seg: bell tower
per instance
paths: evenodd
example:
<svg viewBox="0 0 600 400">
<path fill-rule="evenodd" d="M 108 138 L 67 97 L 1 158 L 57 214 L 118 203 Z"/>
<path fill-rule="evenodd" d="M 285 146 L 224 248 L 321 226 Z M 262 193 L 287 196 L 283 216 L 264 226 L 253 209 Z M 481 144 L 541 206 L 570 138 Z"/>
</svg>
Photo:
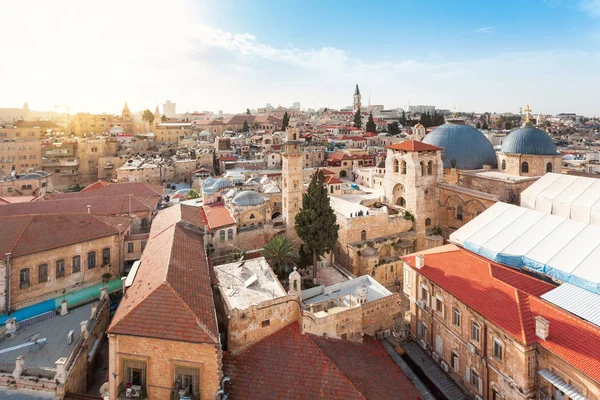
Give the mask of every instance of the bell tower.
<svg viewBox="0 0 600 400">
<path fill-rule="evenodd" d="M 295 224 L 295 217 L 302 205 L 303 183 L 303 173 L 301 143 L 298 136 L 298 132 L 295 125 L 295 121 L 290 121 L 290 125 L 287 129 L 287 138 L 282 155 L 282 215 L 289 233 Z"/>
<path fill-rule="evenodd" d="M 361 109 L 361 95 L 359 89 L 358 84 L 356 84 L 355 91 L 353 97 L 353 112 L 356 113 L 356 111 L 360 111 Z"/>
</svg>

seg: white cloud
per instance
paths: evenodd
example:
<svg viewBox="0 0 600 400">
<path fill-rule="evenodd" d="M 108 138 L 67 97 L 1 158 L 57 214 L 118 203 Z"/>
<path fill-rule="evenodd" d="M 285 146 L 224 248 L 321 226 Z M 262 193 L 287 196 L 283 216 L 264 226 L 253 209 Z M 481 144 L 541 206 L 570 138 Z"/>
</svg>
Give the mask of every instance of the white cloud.
<svg viewBox="0 0 600 400">
<path fill-rule="evenodd" d="M 594 17 L 600 17 L 600 0 L 582 0 L 580 4 L 580 8 L 585 12 Z"/>
<path fill-rule="evenodd" d="M 482 33 L 489 33 L 493 32 L 493 29 L 495 29 L 491 26 L 487 26 L 489 27 L 484 27 L 476 29 L 472 32 L 473 34 Z"/>
</svg>

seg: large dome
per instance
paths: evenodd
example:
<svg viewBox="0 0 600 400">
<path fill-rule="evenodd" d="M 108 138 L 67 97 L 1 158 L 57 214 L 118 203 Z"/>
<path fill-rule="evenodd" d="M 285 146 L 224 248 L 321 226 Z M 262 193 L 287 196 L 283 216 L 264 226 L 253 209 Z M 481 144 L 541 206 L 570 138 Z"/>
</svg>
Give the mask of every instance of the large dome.
<svg viewBox="0 0 600 400">
<path fill-rule="evenodd" d="M 557 150 L 555 145 L 549 135 L 545 132 L 536 128 L 529 122 L 525 122 L 522 127 L 511 132 L 504 140 L 501 147 L 501 152 L 506 153 L 536 155 L 557 155 Z"/>
<path fill-rule="evenodd" d="M 443 148 L 442 155 L 443 164 L 446 169 L 452 168 L 453 160 L 455 164 L 455 168 L 469 170 L 482 169 L 484 164 L 491 165 L 496 165 L 497 163 L 495 151 L 489 140 L 478 130 L 471 126 L 464 123 L 463 119 L 448 119 L 446 123 L 436 128 L 425 137 L 422 142 Z"/>
<path fill-rule="evenodd" d="M 254 206 L 261 205 L 267 201 L 258 193 L 254 191 L 250 190 L 244 190 L 235 195 L 231 202 L 235 205 L 242 206 Z"/>
</svg>

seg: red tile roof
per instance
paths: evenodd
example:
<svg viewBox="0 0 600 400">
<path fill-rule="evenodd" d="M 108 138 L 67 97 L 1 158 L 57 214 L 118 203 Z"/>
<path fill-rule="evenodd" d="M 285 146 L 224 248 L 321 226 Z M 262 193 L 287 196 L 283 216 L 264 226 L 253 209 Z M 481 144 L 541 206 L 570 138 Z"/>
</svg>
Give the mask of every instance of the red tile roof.
<svg viewBox="0 0 600 400">
<path fill-rule="evenodd" d="M 424 267 L 417 271 L 428 278 L 488 320 L 503 329 L 509 334 L 522 343 L 528 344 L 536 341 L 535 330 L 531 328 L 534 321 L 528 309 L 528 295 L 540 296 L 556 286 L 510 268 L 497 264 L 454 245 L 447 245 L 419 253 L 424 255 Z M 416 266 L 414 254 L 401 258 L 412 267 Z"/>
<path fill-rule="evenodd" d="M 425 151 L 431 151 L 442 150 L 442 147 L 433 146 L 419 141 L 411 140 L 406 140 L 406 141 L 387 146 L 388 149 L 397 150 L 416 152 Z"/>
<path fill-rule="evenodd" d="M 204 244 L 201 233 L 186 229 L 180 221 L 164 227 L 175 220 L 172 213 L 159 213 L 152 226 L 150 237 L 142 256 L 140 265 L 132 286 L 126 291 L 108 330 L 110 333 L 196 343 L 219 343 L 216 315 L 211 285 L 211 273 L 204 249 Z"/>
<path fill-rule="evenodd" d="M 97 181 L 87 186 L 83 189 L 82 188 L 81 192 L 91 191 L 95 191 L 103 188 L 109 185 L 109 182 L 100 180 Z"/>
<path fill-rule="evenodd" d="M 0 217 L 0 254 L 11 253 L 12 258 L 71 245 L 118 234 L 117 228 L 102 220 L 96 216 L 88 214 L 46 214 L 44 215 L 29 215 Z"/>
<path fill-rule="evenodd" d="M 231 400 L 240 399 L 248 400 L 257 399 L 415 399 L 420 398 L 416 390 L 375 340 L 367 340 L 363 345 L 348 341 L 333 339 L 322 339 L 312 335 L 301 333 L 297 323 L 292 323 L 246 349 L 235 356 L 226 353 L 223 360 L 225 374 L 231 377 L 229 392 Z"/>
<path fill-rule="evenodd" d="M 216 203 L 212 204 L 202 206 L 204 212 L 205 220 L 206 225 L 208 225 L 209 231 L 218 228 L 235 224 L 236 222 L 231 213 L 224 205 L 223 203 Z"/>
<path fill-rule="evenodd" d="M 343 183 L 343 181 L 333 176 L 329 176 L 325 177 L 325 183 L 328 184 L 339 184 Z"/>
<path fill-rule="evenodd" d="M 66 199 L 83 198 L 103 196 L 130 195 L 141 197 L 160 197 L 163 192 L 163 187 L 159 185 L 135 182 L 129 183 L 110 183 L 103 187 L 97 188 L 96 190 L 68 193 L 48 194 L 38 199 L 38 201 L 53 199 Z"/>
<path fill-rule="evenodd" d="M 6 197 L 0 197 L 0 205 L 5 204 L 12 204 L 19 203 L 30 202 L 35 199 L 35 196 L 8 196 Z"/>
</svg>

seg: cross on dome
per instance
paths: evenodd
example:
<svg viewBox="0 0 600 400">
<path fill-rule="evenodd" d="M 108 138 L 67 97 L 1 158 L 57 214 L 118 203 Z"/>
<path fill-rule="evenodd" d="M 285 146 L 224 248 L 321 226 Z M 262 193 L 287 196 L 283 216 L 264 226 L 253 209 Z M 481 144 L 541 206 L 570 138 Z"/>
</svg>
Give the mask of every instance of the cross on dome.
<svg viewBox="0 0 600 400">
<path fill-rule="evenodd" d="M 532 111 L 529 104 L 528 103 L 526 107 L 523 111 L 525 112 L 525 122 L 528 123 L 530 122 L 530 115 Z"/>
</svg>

